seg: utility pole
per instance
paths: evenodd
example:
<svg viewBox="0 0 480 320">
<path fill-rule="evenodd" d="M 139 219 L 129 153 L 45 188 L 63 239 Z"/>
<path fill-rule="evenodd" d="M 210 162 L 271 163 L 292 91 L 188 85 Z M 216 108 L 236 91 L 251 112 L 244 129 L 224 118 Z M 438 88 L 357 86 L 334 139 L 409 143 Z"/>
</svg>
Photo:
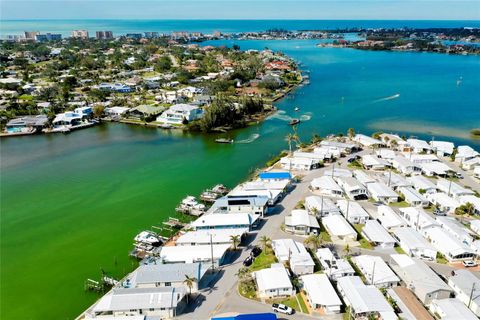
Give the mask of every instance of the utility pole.
<svg viewBox="0 0 480 320">
<path fill-rule="evenodd" d="M 348 222 L 349 210 L 349 201 L 347 198 L 347 204 L 346 215 L 346 219 Z"/>
<path fill-rule="evenodd" d="M 389 170 L 388 183 L 388 187 L 390 187 L 391 179 L 391 170 Z"/>
<path fill-rule="evenodd" d="M 448 196 L 452 195 L 451 194 L 450 195 L 451 191 L 452 180 L 449 180 L 449 181 Z"/>
<path fill-rule="evenodd" d="M 323 194 L 321 197 L 321 207 L 320 216 L 323 217 Z"/>
<path fill-rule="evenodd" d="M 420 212 L 417 211 L 417 216 L 416 229 L 418 232 L 419 228 L 419 224 L 420 216 Z"/>
<path fill-rule="evenodd" d="M 335 162 L 334 161 L 332 168 L 332 178 L 334 178 Z"/>
<path fill-rule="evenodd" d="M 211 262 L 212 272 L 213 272 L 215 268 L 214 265 L 214 261 L 213 246 L 212 234 L 210 234 L 210 239 L 211 255 Z"/>
<path fill-rule="evenodd" d="M 376 261 L 374 261 L 373 264 L 372 275 L 371 280 L 371 284 L 374 285 L 375 285 L 374 278 L 375 271 Z"/>
<path fill-rule="evenodd" d="M 473 282 L 471 291 L 469 299 L 468 307 L 470 310 L 471 303 L 473 299 L 473 295 L 475 290 L 475 284 L 477 283 Z"/>
</svg>

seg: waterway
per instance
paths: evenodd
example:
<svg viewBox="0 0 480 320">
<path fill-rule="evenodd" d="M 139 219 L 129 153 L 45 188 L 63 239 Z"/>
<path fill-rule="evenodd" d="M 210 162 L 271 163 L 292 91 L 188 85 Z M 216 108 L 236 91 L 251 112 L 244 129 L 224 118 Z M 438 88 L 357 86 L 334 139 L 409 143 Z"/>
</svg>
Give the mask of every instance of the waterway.
<svg viewBox="0 0 480 320">
<path fill-rule="evenodd" d="M 83 292 L 83 283 L 86 278 L 99 278 L 102 269 L 118 277 L 135 267 L 127 256 L 134 234 L 175 214 L 173 208 L 185 195 L 197 195 L 205 188 L 220 182 L 232 186 L 246 178 L 251 171 L 263 165 L 267 159 L 288 146 L 283 137 L 292 130 L 287 123 L 292 117 L 300 118 L 299 133 L 303 142 L 316 133 L 322 135 L 345 132 L 350 126 L 367 135 L 380 130 L 425 138 L 448 139 L 458 144 L 469 144 L 480 150 L 480 142 L 469 137 L 469 130 L 480 126 L 480 58 L 473 56 L 455 56 L 427 53 L 373 52 L 349 49 L 317 48 L 314 41 L 238 41 L 242 49 L 262 49 L 266 47 L 282 51 L 296 59 L 309 74 L 311 84 L 300 88 L 276 104 L 281 112 L 262 123 L 228 134 L 241 143 L 222 145 L 213 143 L 219 135 L 192 135 L 137 126 L 110 123 L 68 134 L 19 137 L 0 140 L 1 154 L 1 215 L 0 232 L 1 276 L 0 319 L 72 319 L 99 297 L 95 294 Z M 233 45 L 232 41 L 215 41 L 214 45 Z M 292 110 L 298 105 L 300 112 Z"/>
</svg>

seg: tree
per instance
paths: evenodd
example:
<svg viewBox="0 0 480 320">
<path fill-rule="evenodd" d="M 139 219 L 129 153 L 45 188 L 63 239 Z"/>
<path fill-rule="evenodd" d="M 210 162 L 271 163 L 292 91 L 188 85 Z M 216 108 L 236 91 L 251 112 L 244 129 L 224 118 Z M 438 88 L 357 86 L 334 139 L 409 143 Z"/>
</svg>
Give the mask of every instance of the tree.
<svg viewBox="0 0 480 320">
<path fill-rule="evenodd" d="M 264 251 L 266 254 L 267 249 L 271 242 L 271 239 L 270 238 L 266 236 L 262 236 L 259 241 L 262 245 Z"/>
<path fill-rule="evenodd" d="M 162 56 L 155 65 L 154 70 L 158 72 L 166 72 L 171 70 L 172 66 L 172 62 L 169 56 Z"/>
<path fill-rule="evenodd" d="M 231 235 L 230 238 L 231 242 L 232 240 L 233 249 L 236 250 L 237 250 L 238 245 L 240 244 L 241 240 L 239 235 Z"/>
<path fill-rule="evenodd" d="M 475 207 L 472 203 L 468 202 L 460 206 L 455 209 L 455 213 L 458 215 L 473 215 L 475 211 Z"/>
<path fill-rule="evenodd" d="M 348 257 L 350 254 L 351 250 L 349 245 L 347 244 L 344 248 L 343 250 L 346 256 Z"/>
<path fill-rule="evenodd" d="M 355 131 L 354 128 L 349 128 L 348 131 L 348 136 L 351 140 L 355 135 Z"/>
<path fill-rule="evenodd" d="M 105 106 L 100 104 L 98 104 L 93 107 L 93 114 L 95 118 L 99 118 L 104 114 Z"/>
<path fill-rule="evenodd" d="M 314 144 L 321 142 L 322 140 L 321 136 L 315 133 L 316 134 L 313 134 L 311 139 L 311 143 Z"/>
<path fill-rule="evenodd" d="M 247 279 L 250 274 L 249 268 L 243 267 L 241 268 L 240 268 L 236 274 L 236 275 L 240 280 L 241 281 L 245 281 L 243 280 Z"/>
<path fill-rule="evenodd" d="M 310 235 L 306 240 L 305 238 L 304 244 L 311 248 L 313 251 L 317 251 L 317 249 L 321 247 L 323 243 L 323 239 L 322 239 L 321 235 Z"/>
<path fill-rule="evenodd" d="M 198 280 L 194 277 L 190 277 L 187 275 L 185 275 L 185 280 L 183 282 L 189 289 L 189 295 L 187 297 L 187 304 L 188 302 L 188 297 L 192 295 L 191 294 L 192 288 L 195 283 Z"/>
</svg>

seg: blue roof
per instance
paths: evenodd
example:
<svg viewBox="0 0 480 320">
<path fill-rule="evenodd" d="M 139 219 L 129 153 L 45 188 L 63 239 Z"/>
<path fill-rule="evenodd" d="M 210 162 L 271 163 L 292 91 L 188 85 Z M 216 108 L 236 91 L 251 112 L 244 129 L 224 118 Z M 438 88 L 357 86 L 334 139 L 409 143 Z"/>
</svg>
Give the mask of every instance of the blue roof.
<svg viewBox="0 0 480 320">
<path fill-rule="evenodd" d="M 259 174 L 260 179 L 291 179 L 291 174 L 288 172 L 263 172 Z"/>
<path fill-rule="evenodd" d="M 211 320 L 277 320 L 277 316 L 275 314 L 271 313 L 258 313 L 256 314 L 241 314 L 236 316 L 224 317 L 219 317 L 211 318 Z"/>
</svg>

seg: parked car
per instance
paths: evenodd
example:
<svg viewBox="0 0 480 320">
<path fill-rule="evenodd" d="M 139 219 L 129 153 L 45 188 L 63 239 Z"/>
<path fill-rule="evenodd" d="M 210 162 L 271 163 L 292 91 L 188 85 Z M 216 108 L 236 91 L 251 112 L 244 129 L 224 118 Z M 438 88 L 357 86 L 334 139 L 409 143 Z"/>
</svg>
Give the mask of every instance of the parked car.
<svg viewBox="0 0 480 320">
<path fill-rule="evenodd" d="M 455 173 L 455 177 L 459 179 L 463 179 L 465 177 L 460 173 Z"/>
<path fill-rule="evenodd" d="M 256 257 L 261 254 L 262 250 L 257 246 L 255 246 L 251 251 L 250 255 L 254 257 Z"/>
<path fill-rule="evenodd" d="M 447 215 L 446 212 L 442 211 L 439 209 L 435 209 L 433 212 L 434 215 L 441 216 L 445 216 Z"/>
<path fill-rule="evenodd" d="M 272 309 L 274 312 L 278 312 L 290 315 L 294 313 L 295 310 L 290 307 L 287 306 L 283 304 L 279 304 L 276 303 L 272 304 Z"/>
<path fill-rule="evenodd" d="M 475 261 L 471 260 L 467 260 L 469 261 L 463 261 L 463 265 L 466 267 L 476 267 L 478 265 Z"/>
<path fill-rule="evenodd" d="M 243 262 L 243 265 L 247 267 L 248 267 L 253 264 L 254 258 L 252 256 L 248 256 Z"/>
</svg>

